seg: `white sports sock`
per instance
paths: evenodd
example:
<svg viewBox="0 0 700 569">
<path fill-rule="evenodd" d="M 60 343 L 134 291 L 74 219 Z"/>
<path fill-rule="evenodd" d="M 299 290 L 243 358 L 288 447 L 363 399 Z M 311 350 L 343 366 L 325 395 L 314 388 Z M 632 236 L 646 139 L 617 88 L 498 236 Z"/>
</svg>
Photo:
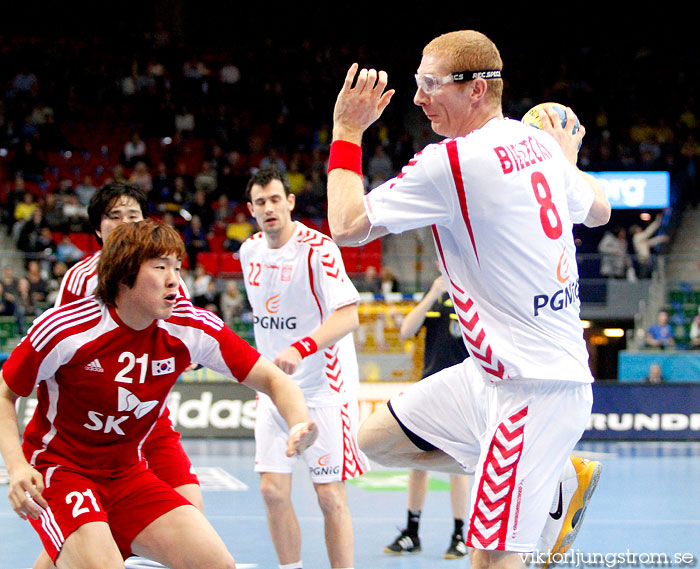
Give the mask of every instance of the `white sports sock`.
<svg viewBox="0 0 700 569">
<path fill-rule="evenodd" d="M 303 564 L 301 560 L 300 561 L 288 564 L 281 564 L 279 565 L 279 569 L 303 569 Z"/>
</svg>

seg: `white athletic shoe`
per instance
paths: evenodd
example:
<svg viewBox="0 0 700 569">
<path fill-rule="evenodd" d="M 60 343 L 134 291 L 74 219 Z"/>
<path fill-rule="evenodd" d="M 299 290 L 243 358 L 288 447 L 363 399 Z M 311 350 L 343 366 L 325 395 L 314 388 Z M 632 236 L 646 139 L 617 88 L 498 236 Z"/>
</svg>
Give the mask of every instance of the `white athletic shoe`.
<svg viewBox="0 0 700 569">
<path fill-rule="evenodd" d="M 552 556 L 556 554 L 564 554 L 571 546 L 580 529 L 587 506 L 599 480 L 602 470 L 602 466 L 599 462 L 573 456 L 569 458 L 573 469 L 567 466 L 565 473 L 560 481 L 558 490 L 542 534 L 540 552 L 547 555 L 543 568 L 553 565 Z"/>
</svg>

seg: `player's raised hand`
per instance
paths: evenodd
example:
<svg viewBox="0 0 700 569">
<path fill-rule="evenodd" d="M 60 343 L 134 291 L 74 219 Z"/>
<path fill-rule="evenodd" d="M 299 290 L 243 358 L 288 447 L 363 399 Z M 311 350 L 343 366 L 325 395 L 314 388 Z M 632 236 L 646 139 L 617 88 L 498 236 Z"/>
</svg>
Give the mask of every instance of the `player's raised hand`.
<svg viewBox="0 0 700 569">
<path fill-rule="evenodd" d="M 395 91 L 392 89 L 386 90 L 388 79 L 387 72 L 364 68 L 358 71 L 359 67 L 357 63 L 353 63 L 347 72 L 343 86 L 337 98 L 333 114 L 334 126 L 333 131 L 334 139 L 341 139 L 360 144 L 362 134 L 369 126 L 379 118 L 390 101 Z"/>
<path fill-rule="evenodd" d="M 561 147 L 566 157 L 573 165 L 577 165 L 578 151 L 585 133 L 585 129 L 583 125 L 579 125 L 577 132 L 573 132 L 576 121 L 576 117 L 573 111 L 570 107 L 566 107 L 566 125 L 562 127 L 562 122 L 557 112 L 547 105 L 543 105 L 544 112 L 539 116 L 542 123 L 542 130 L 546 131 L 555 138 Z"/>
<path fill-rule="evenodd" d="M 26 464 L 8 470 L 10 474 L 10 480 L 8 497 L 12 507 L 19 517 L 25 520 L 29 518 L 36 520 L 40 518 L 41 511 L 39 507 L 47 509 L 48 505 L 41 494 L 44 489 L 42 475 L 28 464 Z"/>
<path fill-rule="evenodd" d="M 286 453 L 288 457 L 294 456 L 296 454 L 300 454 L 315 442 L 318 435 L 318 429 L 315 423 L 311 421 L 304 423 L 299 423 L 293 426 L 289 431 L 288 446 Z"/>
</svg>

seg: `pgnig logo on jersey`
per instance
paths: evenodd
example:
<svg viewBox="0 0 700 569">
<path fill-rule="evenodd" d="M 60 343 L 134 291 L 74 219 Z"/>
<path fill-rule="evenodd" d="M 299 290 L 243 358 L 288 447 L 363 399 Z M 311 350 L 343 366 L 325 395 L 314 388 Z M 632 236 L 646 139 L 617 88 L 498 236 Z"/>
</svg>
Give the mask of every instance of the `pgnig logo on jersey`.
<svg viewBox="0 0 700 569">
<path fill-rule="evenodd" d="M 556 291 L 552 294 L 538 294 L 533 297 L 533 304 L 534 316 L 537 317 L 542 310 L 550 309 L 553 311 L 558 311 L 578 302 L 579 296 L 579 281 L 575 280 L 570 282 L 564 287 Z"/>
<path fill-rule="evenodd" d="M 340 471 L 340 465 L 334 465 L 330 464 L 331 460 L 331 454 L 329 453 L 320 457 L 317 461 L 318 464 L 316 465 L 309 466 L 309 473 L 316 475 L 321 475 L 338 474 Z"/>
<path fill-rule="evenodd" d="M 297 324 L 295 316 L 288 317 L 282 316 L 259 316 L 255 315 L 253 318 L 253 322 L 254 326 L 259 326 L 264 329 L 279 330 L 295 330 Z"/>
</svg>

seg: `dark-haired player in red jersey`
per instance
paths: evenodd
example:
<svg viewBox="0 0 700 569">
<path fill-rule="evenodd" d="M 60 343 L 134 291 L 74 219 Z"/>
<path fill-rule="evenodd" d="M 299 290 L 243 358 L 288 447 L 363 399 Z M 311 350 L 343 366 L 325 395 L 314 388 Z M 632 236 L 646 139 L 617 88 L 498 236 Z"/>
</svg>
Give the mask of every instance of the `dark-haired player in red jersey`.
<svg viewBox="0 0 700 569">
<path fill-rule="evenodd" d="M 200 511 L 151 471 L 143 457 L 142 446 L 154 426 L 177 376 L 195 360 L 270 396 L 291 429 L 286 453 L 302 452 L 316 437 L 316 426 L 310 422 L 302 393 L 290 378 L 231 331 L 211 312 L 197 308 L 177 294 L 180 264 L 185 252 L 180 236 L 173 229 L 151 221 L 119 225 L 107 240 L 97 269 L 99 280 L 95 296 L 49 310 L 38 318 L 5 363 L 0 376 L 0 450 L 10 475 L 10 503 L 19 516 L 31 522 L 56 567 L 116 569 L 124 567 L 123 559 L 133 552 L 173 568 L 235 568 L 235 563 L 226 546 Z M 29 396 L 36 387 L 38 403 L 20 446 L 15 406 L 16 398 Z"/>
</svg>

